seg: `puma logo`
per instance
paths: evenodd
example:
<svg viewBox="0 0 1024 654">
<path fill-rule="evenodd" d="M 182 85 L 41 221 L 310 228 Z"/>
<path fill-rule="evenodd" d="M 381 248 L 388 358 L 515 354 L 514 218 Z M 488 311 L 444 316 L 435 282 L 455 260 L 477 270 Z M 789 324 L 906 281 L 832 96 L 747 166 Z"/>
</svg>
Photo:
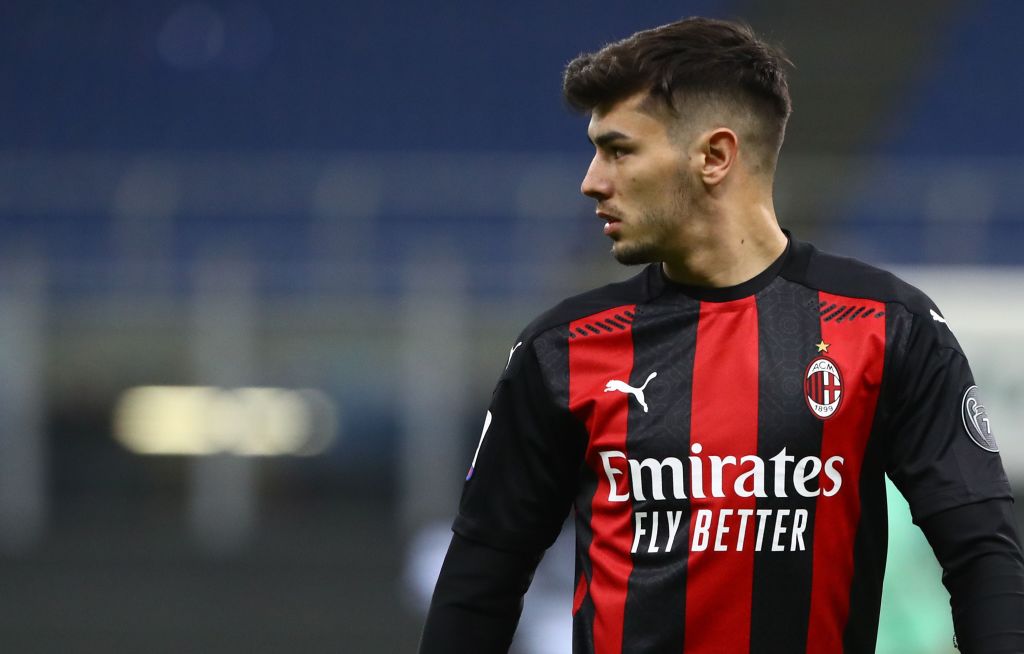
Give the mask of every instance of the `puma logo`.
<svg viewBox="0 0 1024 654">
<path fill-rule="evenodd" d="M 604 392 L 609 392 L 616 391 L 628 394 L 635 397 L 645 413 L 648 413 L 648 406 L 645 401 L 644 390 L 650 381 L 657 376 L 657 372 L 652 372 L 641 387 L 635 388 L 620 380 L 614 379 L 607 382 Z"/>
<path fill-rule="evenodd" d="M 933 320 L 944 324 L 948 324 L 946 319 L 939 314 L 933 309 L 930 309 L 931 316 Z"/>
</svg>

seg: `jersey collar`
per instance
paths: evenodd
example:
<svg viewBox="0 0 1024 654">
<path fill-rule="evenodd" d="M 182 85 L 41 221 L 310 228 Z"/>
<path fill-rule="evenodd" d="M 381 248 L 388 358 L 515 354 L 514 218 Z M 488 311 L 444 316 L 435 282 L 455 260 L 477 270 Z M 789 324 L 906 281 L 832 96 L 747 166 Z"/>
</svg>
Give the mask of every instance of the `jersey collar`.
<svg viewBox="0 0 1024 654">
<path fill-rule="evenodd" d="M 768 286 L 785 266 L 793 248 L 793 240 L 788 230 L 782 230 L 787 238 L 787 245 L 783 253 L 763 271 L 754 277 L 740 284 L 727 287 L 710 287 L 681 284 L 666 277 L 660 262 L 650 264 L 646 269 L 651 296 L 655 297 L 665 294 L 669 295 L 680 294 L 699 301 L 714 302 L 729 302 L 753 295 Z"/>
</svg>

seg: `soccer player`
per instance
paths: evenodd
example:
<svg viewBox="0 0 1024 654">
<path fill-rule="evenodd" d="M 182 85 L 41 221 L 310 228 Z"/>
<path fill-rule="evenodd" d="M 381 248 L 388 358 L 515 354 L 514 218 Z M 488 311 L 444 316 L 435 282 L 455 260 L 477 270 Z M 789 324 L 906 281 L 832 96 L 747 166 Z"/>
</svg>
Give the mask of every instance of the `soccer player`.
<svg viewBox="0 0 1024 654">
<path fill-rule="evenodd" d="M 619 262 L 648 265 L 635 277 L 564 301 L 529 325 L 514 344 L 486 415 L 481 440 L 468 473 L 451 542 L 425 624 L 421 653 L 507 652 L 533 571 L 572 507 L 575 511 L 576 543 L 573 649 L 574 653 L 873 653 L 887 546 L 885 474 L 901 489 L 944 570 L 959 647 L 966 653 L 1024 652 L 1024 562 L 1011 511 L 1012 496 L 988 417 L 964 354 L 939 310 L 923 293 L 885 271 L 817 250 L 780 229 L 773 208 L 772 181 L 790 107 L 783 57 L 740 24 L 694 17 L 645 31 L 571 61 L 564 74 L 564 94 L 571 107 L 590 115 L 588 134 L 597 151 L 582 182 Z"/>
</svg>

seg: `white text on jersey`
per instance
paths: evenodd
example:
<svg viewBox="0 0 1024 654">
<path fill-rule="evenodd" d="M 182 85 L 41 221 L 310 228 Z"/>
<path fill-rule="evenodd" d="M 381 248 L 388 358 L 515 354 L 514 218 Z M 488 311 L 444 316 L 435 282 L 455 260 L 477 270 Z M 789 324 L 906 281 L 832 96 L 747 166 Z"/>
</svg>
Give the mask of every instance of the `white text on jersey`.
<svg viewBox="0 0 1024 654">
<path fill-rule="evenodd" d="M 842 456 L 834 456 L 823 462 L 818 456 L 806 456 L 797 461 L 785 448 L 767 461 L 756 455 L 743 456 L 738 460 L 733 456 L 722 457 L 711 455 L 705 459 L 699 456 L 703 449 L 701 444 L 696 443 L 691 446 L 692 455 L 688 457 L 690 475 L 685 474 L 683 461 L 676 457 L 668 457 L 662 460 L 650 458 L 642 460 L 628 459 L 622 451 L 606 450 L 598 452 L 609 484 L 608 502 L 626 502 L 632 500 L 664 500 L 668 491 L 672 499 L 703 498 L 710 497 L 721 498 L 728 497 L 724 487 L 724 470 L 728 467 L 737 466 L 743 469 L 736 477 L 731 492 L 736 497 L 769 497 L 768 478 L 773 480 L 772 489 L 774 497 L 787 497 L 787 480 L 791 480 L 793 489 L 802 497 L 832 496 L 839 492 L 843 482 L 840 470 L 845 461 Z M 822 471 L 832 486 L 817 485 Z M 612 464 L 618 459 L 628 464 L 621 467 Z M 772 470 L 770 477 L 765 473 L 770 463 Z"/>
</svg>

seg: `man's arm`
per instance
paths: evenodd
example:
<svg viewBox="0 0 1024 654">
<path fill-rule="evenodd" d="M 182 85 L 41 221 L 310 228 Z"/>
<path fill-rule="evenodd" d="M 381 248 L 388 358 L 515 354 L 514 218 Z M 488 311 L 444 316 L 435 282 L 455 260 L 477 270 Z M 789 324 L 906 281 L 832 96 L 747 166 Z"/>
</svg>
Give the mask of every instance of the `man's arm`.
<svg viewBox="0 0 1024 654">
<path fill-rule="evenodd" d="M 524 336 L 515 348 L 492 397 L 483 433 L 464 485 L 459 510 L 453 525 L 454 534 L 434 593 L 421 644 L 421 653 L 473 652 L 478 653 L 507 652 L 522 609 L 522 601 L 543 552 L 555 541 L 572 504 L 586 441 L 585 429 L 568 413 L 567 398 L 555 395 L 547 385 L 537 354 L 537 344 Z"/>
<path fill-rule="evenodd" d="M 943 581 L 950 594 L 954 627 L 961 652 L 965 654 L 1007 654 L 1024 652 L 1024 559 L 1014 524 L 1011 500 L 994 499 L 949 509 L 922 520 L 921 526 L 944 570 Z"/>
<path fill-rule="evenodd" d="M 541 556 L 500 550 L 468 539 L 456 533 L 453 537 L 430 606 L 419 649 L 420 654 L 487 654 L 507 653 L 521 613 L 523 598 Z"/>
<path fill-rule="evenodd" d="M 906 338 L 896 344 L 893 355 L 895 375 L 889 383 L 888 401 L 890 444 L 887 472 L 908 500 L 915 521 L 925 533 L 944 571 L 942 579 L 951 596 L 952 614 L 960 650 L 968 654 L 1024 653 L 1024 564 L 1012 510 L 1013 496 L 999 455 L 996 441 L 966 357 L 945 321 L 936 320 L 937 308 L 918 307 Z"/>
</svg>

